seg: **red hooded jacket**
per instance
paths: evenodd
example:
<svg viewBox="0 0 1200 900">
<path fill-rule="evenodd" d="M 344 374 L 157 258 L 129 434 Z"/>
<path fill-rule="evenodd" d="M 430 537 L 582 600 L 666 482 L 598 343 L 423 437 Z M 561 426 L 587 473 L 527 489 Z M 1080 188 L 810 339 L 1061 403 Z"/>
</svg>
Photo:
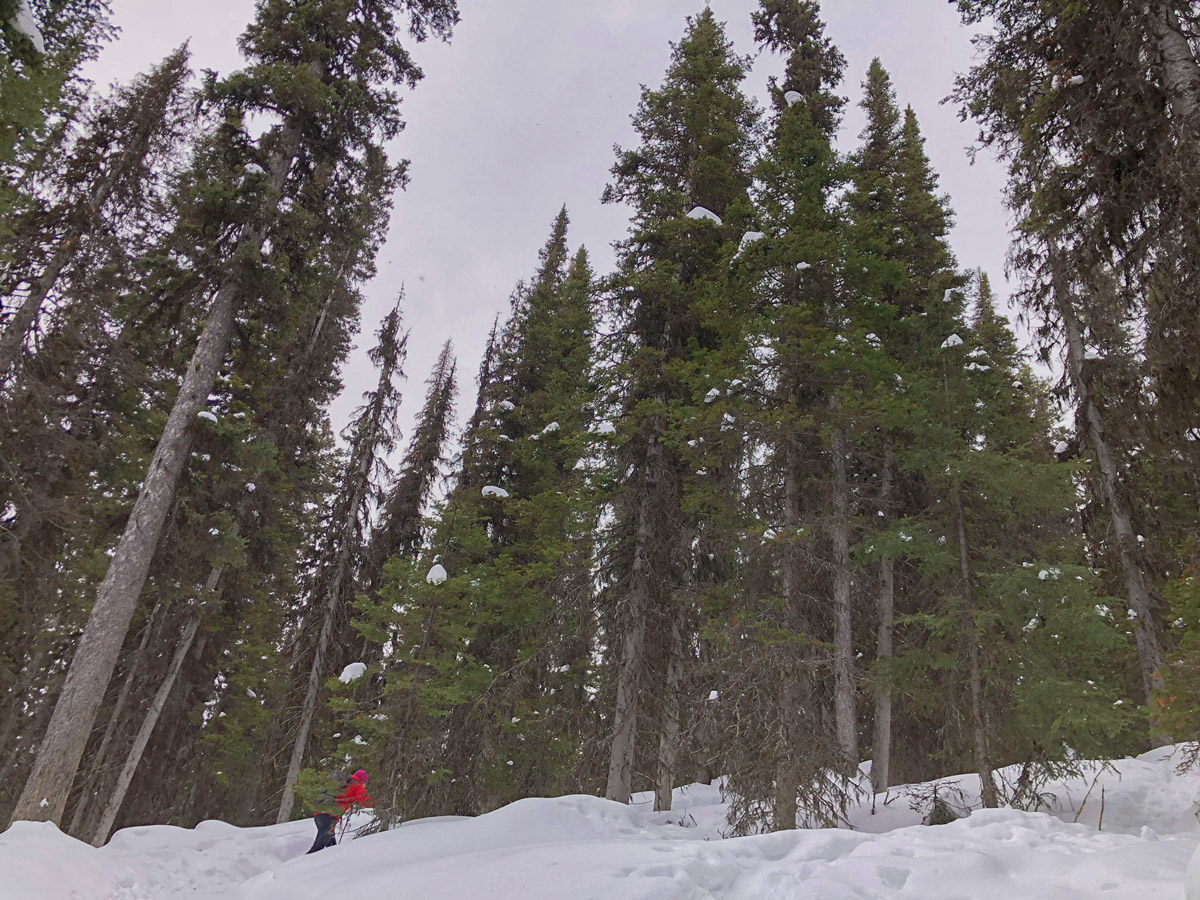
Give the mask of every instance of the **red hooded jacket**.
<svg viewBox="0 0 1200 900">
<path fill-rule="evenodd" d="M 373 800 L 369 795 L 364 784 L 356 779 L 352 779 L 340 795 L 334 801 L 342 806 L 343 810 L 348 812 L 354 804 L 364 808 L 371 808 L 375 805 Z"/>
</svg>

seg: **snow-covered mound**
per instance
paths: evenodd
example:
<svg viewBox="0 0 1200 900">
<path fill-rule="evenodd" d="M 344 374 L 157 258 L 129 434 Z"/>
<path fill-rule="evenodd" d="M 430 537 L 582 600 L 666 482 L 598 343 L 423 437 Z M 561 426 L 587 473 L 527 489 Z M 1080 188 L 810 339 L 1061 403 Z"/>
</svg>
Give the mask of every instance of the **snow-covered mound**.
<svg viewBox="0 0 1200 900">
<path fill-rule="evenodd" d="M 1185 872 L 1200 839 L 1193 806 L 1200 775 L 1178 775 L 1168 748 L 1046 788 L 1050 812 L 980 809 L 946 826 L 924 827 L 904 788 L 871 798 L 865 792 L 842 829 L 817 829 L 725 839 L 727 806 L 717 785 L 693 785 L 676 791 L 673 811 L 654 814 L 650 795 L 637 795 L 630 807 L 587 796 L 523 800 L 483 817 L 423 819 L 306 857 L 315 830 L 308 821 L 246 830 L 208 821 L 191 830 L 158 826 L 125 829 L 99 850 L 66 837 L 51 825 L 21 823 L 0 836 L 0 868 L 6 873 L 4 897 L 16 900 L 176 900 L 195 897 L 252 900 L 313 900 L 335 897 L 548 900 L 710 900 L 862 900 L 893 897 L 927 900 L 1093 900 L 1183 900 Z M 977 776 L 940 779 L 939 794 L 971 804 L 977 795 Z"/>
</svg>

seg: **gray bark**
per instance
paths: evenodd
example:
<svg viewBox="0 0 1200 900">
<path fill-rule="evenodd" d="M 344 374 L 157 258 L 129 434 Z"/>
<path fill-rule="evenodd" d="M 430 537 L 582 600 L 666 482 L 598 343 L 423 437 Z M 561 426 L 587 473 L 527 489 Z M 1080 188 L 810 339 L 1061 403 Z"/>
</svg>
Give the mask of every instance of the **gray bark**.
<svg viewBox="0 0 1200 900">
<path fill-rule="evenodd" d="M 12 820 L 50 821 L 60 825 L 71 785 L 123 644 L 190 450 L 192 429 L 197 413 L 203 408 L 228 349 L 237 301 L 241 298 L 241 272 L 234 272 L 221 283 L 210 306 L 208 317 L 126 527 L 120 539 L 77 648 L 31 774 L 16 805 Z M 298 149 L 299 133 L 285 124 L 269 167 L 269 182 L 274 196 L 278 198 Z M 262 225 L 246 229 L 234 254 L 259 253 L 266 234 Z"/>
<path fill-rule="evenodd" d="M 0 386 L 6 381 L 47 296 L 74 252 L 76 242 L 82 233 L 83 228 L 76 228 L 68 238 L 62 242 L 42 273 L 32 284 L 27 295 L 0 332 Z"/>
<path fill-rule="evenodd" d="M 802 699 L 798 667 L 788 666 L 784 674 L 781 689 L 781 715 L 784 749 L 775 762 L 775 793 L 772 826 L 772 831 L 794 830 L 797 826 L 800 773 L 796 755 L 801 737 L 799 725 L 799 709 Z"/>
<path fill-rule="evenodd" d="M 1187 127 L 1196 128 L 1200 123 L 1197 118 L 1200 113 L 1200 64 L 1193 53 L 1187 37 L 1183 32 L 1178 16 L 1170 0 L 1157 0 L 1148 7 L 1151 31 L 1162 64 L 1163 86 L 1175 118 Z"/>
<path fill-rule="evenodd" d="M 200 625 L 200 612 L 196 611 L 184 629 L 167 672 L 147 710 L 141 726 L 127 755 L 119 776 L 91 839 L 93 846 L 101 846 L 106 842 L 123 803 L 145 749 L 173 688 Z M 221 568 L 213 568 L 205 586 L 205 597 L 212 596 L 221 575 Z"/>
<path fill-rule="evenodd" d="M 871 778 L 873 793 L 881 793 L 889 788 L 892 705 L 892 684 L 888 667 L 893 655 L 894 587 L 893 559 L 885 555 L 880 562 L 880 581 L 877 608 L 878 626 L 876 648 L 876 659 L 883 667 L 876 685 Z M 881 504 L 886 518 L 891 502 L 893 463 L 890 441 L 885 441 L 881 483 Z"/>
<path fill-rule="evenodd" d="M 1165 659 L 1161 635 L 1154 612 L 1154 604 L 1140 557 L 1129 508 L 1122 489 L 1121 465 L 1106 437 L 1107 425 L 1104 414 L 1096 402 L 1084 373 L 1085 353 L 1081 329 L 1070 294 L 1060 270 L 1060 260 L 1055 257 L 1052 262 L 1056 303 L 1067 335 L 1067 370 L 1083 416 L 1087 440 L 1100 469 L 1103 498 L 1108 508 L 1125 585 L 1128 605 L 1135 615 L 1133 630 L 1138 651 L 1145 697 L 1147 701 L 1163 687 L 1162 669 Z"/>
<path fill-rule="evenodd" d="M 850 506 L 845 432 L 838 428 L 833 433 L 832 448 L 834 483 L 833 487 L 834 513 L 832 528 L 834 577 L 834 698 L 836 735 L 844 766 L 848 773 L 856 771 L 860 761 L 857 732 L 852 633 L 852 587 L 849 530 L 849 512 Z"/>
<path fill-rule="evenodd" d="M 70 835 L 81 839 L 85 826 L 85 817 L 95 794 L 99 791 L 106 767 L 108 751 L 121 722 L 134 685 L 140 680 L 141 670 L 152 635 L 155 630 L 155 622 L 164 606 L 161 598 L 155 605 L 147 621 L 144 633 L 123 681 L 122 687 L 115 704 L 109 715 L 101 743 L 94 755 L 92 765 L 85 767 L 91 771 L 75 805 L 71 821 L 67 830 Z"/>
</svg>

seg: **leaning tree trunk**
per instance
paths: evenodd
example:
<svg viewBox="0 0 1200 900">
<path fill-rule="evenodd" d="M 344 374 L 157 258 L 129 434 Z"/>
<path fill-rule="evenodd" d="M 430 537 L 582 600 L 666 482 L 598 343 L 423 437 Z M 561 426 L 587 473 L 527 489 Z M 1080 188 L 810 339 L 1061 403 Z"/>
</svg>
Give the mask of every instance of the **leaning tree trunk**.
<svg viewBox="0 0 1200 900">
<path fill-rule="evenodd" d="M 877 794 L 889 788 L 892 705 L 892 677 L 889 668 L 893 654 L 894 580 L 893 559 L 886 553 L 880 561 L 880 580 L 877 608 L 878 626 L 876 648 L 876 660 L 881 669 L 877 674 L 875 701 L 871 775 L 872 791 Z M 889 521 L 893 475 L 893 459 L 890 441 L 885 437 L 881 483 L 881 503 L 885 523 Z"/>
<path fill-rule="evenodd" d="M 67 830 L 70 835 L 81 839 L 85 828 L 86 816 L 93 797 L 101 790 L 109 748 L 123 720 L 125 709 L 132 694 L 134 685 L 141 681 L 141 668 L 145 661 L 157 618 L 165 606 L 161 597 L 155 604 L 147 621 L 144 633 L 126 674 L 116 702 L 110 713 L 101 742 L 89 764 L 84 763 L 88 774 L 75 804 L 70 824 Z"/>
<path fill-rule="evenodd" d="M 859 763 L 853 660 L 852 623 L 852 592 L 849 511 L 850 505 L 847 466 L 847 446 L 845 433 L 840 427 L 835 429 L 832 440 L 834 517 L 832 527 L 834 579 L 833 606 L 834 610 L 834 698 L 836 735 L 844 769 L 847 774 L 855 773 Z"/>
<path fill-rule="evenodd" d="M 1121 467 L 1106 437 L 1106 422 L 1103 413 L 1096 402 L 1084 373 L 1085 352 L 1080 325 L 1060 270 L 1061 260 L 1054 254 L 1051 261 L 1056 303 L 1067 335 L 1068 372 L 1083 418 L 1086 436 L 1100 469 L 1100 483 L 1114 533 L 1129 606 L 1135 615 L 1133 626 L 1140 661 L 1143 689 L 1147 703 L 1163 686 L 1162 672 L 1165 655 L 1146 575 L 1140 561 L 1131 515 L 1121 485 Z"/>
<path fill-rule="evenodd" d="M 50 821 L 60 825 L 74 776 L 118 659 L 190 451 L 192 425 L 211 390 L 229 346 L 237 300 L 243 292 L 241 272 L 234 272 L 222 282 L 211 304 L 204 327 L 131 514 L 105 576 L 75 654 L 32 771 L 13 813 L 12 820 Z M 280 133 L 280 145 L 270 156 L 269 182 L 273 195 L 278 198 L 299 147 L 299 132 L 286 124 Z M 267 233 L 264 226 L 247 227 L 234 252 L 235 258 L 259 254 Z"/>
<path fill-rule="evenodd" d="M 972 729 L 977 770 L 981 781 L 981 798 L 985 808 L 997 808 L 999 804 L 990 757 L 983 694 L 983 678 L 979 652 L 980 639 L 975 614 L 971 567 L 965 520 L 965 514 L 959 490 L 956 486 L 954 504 L 959 552 L 960 573 L 962 580 L 963 602 L 962 626 L 967 649 L 969 686 L 972 720 Z"/>
<path fill-rule="evenodd" d="M 197 610 L 188 622 L 183 631 L 167 672 L 147 710 L 141 726 L 127 755 L 121 771 L 91 840 L 92 845 L 99 847 L 106 842 L 123 803 L 145 749 L 173 688 L 200 625 L 200 614 Z M 206 597 L 214 591 L 221 574 L 221 568 L 213 568 L 205 587 Z"/>
</svg>

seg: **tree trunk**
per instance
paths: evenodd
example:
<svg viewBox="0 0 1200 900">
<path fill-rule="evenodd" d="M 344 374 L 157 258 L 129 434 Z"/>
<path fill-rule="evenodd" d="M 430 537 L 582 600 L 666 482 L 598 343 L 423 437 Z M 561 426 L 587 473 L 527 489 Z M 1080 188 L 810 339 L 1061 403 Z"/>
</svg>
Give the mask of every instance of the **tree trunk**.
<svg viewBox="0 0 1200 900">
<path fill-rule="evenodd" d="M 1147 8 L 1153 37 L 1162 63 L 1163 84 L 1167 98 L 1176 119 L 1187 128 L 1196 128 L 1200 122 L 1197 118 L 1200 113 L 1200 65 L 1192 51 L 1188 38 L 1183 32 L 1178 16 L 1170 0 L 1157 0 Z"/>
<path fill-rule="evenodd" d="M 834 431 L 832 440 L 834 487 L 834 517 L 832 526 L 834 578 L 834 697 L 836 734 L 845 772 L 849 774 L 856 771 L 859 763 L 853 659 L 851 590 L 852 586 L 849 532 L 849 490 L 847 470 L 847 450 L 845 433 L 839 428 Z"/>
<path fill-rule="evenodd" d="M 967 650 L 973 738 L 977 769 L 981 782 L 981 798 L 985 808 L 997 808 L 999 804 L 990 757 L 984 710 L 983 679 L 979 656 L 979 639 L 974 607 L 972 577 L 964 511 L 960 492 L 955 487 L 955 512 L 963 595 L 963 609 L 962 622 Z"/>
<path fill-rule="evenodd" d="M 637 730 L 640 680 L 643 664 L 646 624 L 650 603 L 650 563 L 653 504 L 661 500 L 653 494 L 662 451 L 655 430 L 649 438 L 646 455 L 649 476 L 643 488 L 643 495 L 638 505 L 638 517 L 628 596 L 628 615 L 618 673 L 608 776 L 605 797 L 627 804 L 630 799 Z"/>
<path fill-rule="evenodd" d="M 188 622 L 184 629 L 167 672 L 147 710 L 145 717 L 132 745 L 91 840 L 92 845 L 99 847 L 105 843 L 122 806 L 143 753 L 169 697 L 200 625 L 200 614 L 198 610 Z M 211 595 L 216 588 L 221 572 L 221 568 L 213 568 L 205 587 L 205 596 Z"/>
<path fill-rule="evenodd" d="M 229 346 L 236 304 L 242 292 L 241 273 L 235 272 L 222 282 L 212 302 L 206 322 L 132 512 L 101 585 L 30 776 L 16 806 L 11 820 L 49 821 L 60 824 L 74 776 L 115 667 L 190 450 L 192 425 L 212 388 Z M 280 148 L 272 154 L 269 178 L 273 194 L 278 198 L 298 149 L 299 133 L 286 125 L 281 132 Z M 266 235 L 264 227 L 248 227 L 233 255 L 258 254 Z"/>
<path fill-rule="evenodd" d="M 797 826 L 800 773 L 796 755 L 799 743 L 803 739 L 799 726 L 799 708 L 802 701 L 800 686 L 801 676 L 796 667 L 788 666 L 784 671 L 781 687 L 781 703 L 780 718 L 783 730 L 782 739 L 784 745 L 775 762 L 775 794 L 772 823 L 772 831 L 794 830 Z"/>
<path fill-rule="evenodd" d="M 889 788 L 892 703 L 892 683 L 889 668 L 893 653 L 894 581 L 893 560 L 887 554 L 880 560 L 880 582 L 877 610 L 878 622 L 876 660 L 882 670 L 877 675 L 874 717 L 871 780 L 873 793 L 881 793 Z M 890 440 L 884 439 L 881 486 L 881 507 L 885 514 L 884 523 L 888 521 L 893 475 L 893 461 Z"/>
<path fill-rule="evenodd" d="M 67 830 L 70 835 L 81 839 L 85 828 L 85 817 L 94 795 L 99 792 L 104 775 L 109 747 L 121 722 L 134 685 L 140 681 L 141 671 L 151 639 L 157 617 L 164 607 L 161 598 L 154 606 L 148 619 L 144 633 L 123 681 L 120 693 L 109 716 L 101 742 L 92 759 L 91 765 L 86 767 L 89 772 L 74 808 L 70 824 Z"/>
<path fill-rule="evenodd" d="M 1121 467 L 1105 436 L 1106 426 L 1104 414 L 1095 401 L 1084 373 L 1085 352 L 1081 329 L 1060 271 L 1061 260 L 1052 255 L 1055 298 L 1067 334 L 1068 371 L 1084 420 L 1086 436 L 1100 469 L 1102 491 L 1113 528 L 1129 606 L 1136 616 L 1133 628 L 1140 661 L 1143 689 L 1147 703 L 1163 686 L 1162 670 L 1165 658 L 1161 635 L 1154 612 L 1154 604 L 1140 559 L 1130 513 L 1122 488 Z"/>
<path fill-rule="evenodd" d="M 44 301 L 75 250 L 74 244 L 82 232 L 82 228 L 76 228 L 53 255 L 42 275 L 35 280 L 24 300 L 9 319 L 0 335 L 0 386 L 5 382 L 17 359 Z"/>
<path fill-rule="evenodd" d="M 785 662 L 781 674 L 779 718 L 782 724 L 782 746 L 775 761 L 775 798 L 772 823 L 774 831 L 791 830 L 797 827 L 797 804 L 800 776 L 796 755 L 802 737 L 799 712 L 802 699 L 811 696 L 805 666 L 810 658 L 806 643 L 799 660 Z M 803 459 L 796 434 L 785 434 L 784 521 L 786 540 L 782 570 L 784 598 L 787 610 L 797 630 L 810 638 L 812 624 L 806 614 L 803 592 L 806 579 L 797 545 L 799 531 L 803 521 Z M 798 392 L 793 391 L 794 402 L 799 403 Z"/>
<path fill-rule="evenodd" d="M 655 811 L 670 811 L 672 807 L 672 795 L 677 764 L 680 729 L 680 687 L 683 665 L 683 644 L 681 630 L 682 609 L 677 602 L 671 612 L 670 641 L 666 680 L 660 712 L 661 729 L 657 765 L 655 801 Z"/>
</svg>

